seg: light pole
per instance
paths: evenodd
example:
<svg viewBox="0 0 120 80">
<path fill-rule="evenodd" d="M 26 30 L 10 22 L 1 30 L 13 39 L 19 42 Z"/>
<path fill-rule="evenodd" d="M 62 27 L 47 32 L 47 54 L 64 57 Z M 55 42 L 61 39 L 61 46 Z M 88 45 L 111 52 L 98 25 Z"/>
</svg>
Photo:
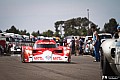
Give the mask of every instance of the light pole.
<svg viewBox="0 0 120 80">
<path fill-rule="evenodd" d="M 89 24 L 89 9 L 87 9 L 88 20 L 88 24 L 87 33 L 88 36 Z"/>
<path fill-rule="evenodd" d="M 88 22 L 89 20 L 89 9 L 87 9 L 88 17 Z"/>
</svg>

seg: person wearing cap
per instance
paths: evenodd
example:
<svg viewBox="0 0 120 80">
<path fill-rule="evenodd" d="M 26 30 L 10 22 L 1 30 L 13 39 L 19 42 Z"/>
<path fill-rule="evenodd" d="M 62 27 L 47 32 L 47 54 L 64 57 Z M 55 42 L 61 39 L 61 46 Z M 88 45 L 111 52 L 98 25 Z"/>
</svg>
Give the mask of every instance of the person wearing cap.
<svg viewBox="0 0 120 80">
<path fill-rule="evenodd" d="M 113 36 L 113 38 L 118 39 L 116 38 L 120 38 L 120 26 L 117 27 L 117 31 Z"/>
</svg>

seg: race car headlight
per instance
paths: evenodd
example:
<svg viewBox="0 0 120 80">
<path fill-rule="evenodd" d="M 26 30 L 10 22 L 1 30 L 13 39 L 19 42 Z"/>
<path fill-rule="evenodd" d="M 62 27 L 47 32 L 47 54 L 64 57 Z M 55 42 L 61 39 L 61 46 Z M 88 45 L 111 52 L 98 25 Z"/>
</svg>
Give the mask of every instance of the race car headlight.
<svg viewBox="0 0 120 80">
<path fill-rule="evenodd" d="M 70 50 L 66 48 L 63 48 L 65 54 L 70 53 Z"/>
<path fill-rule="evenodd" d="M 115 48 L 112 48 L 111 50 L 111 54 L 112 58 L 115 58 Z"/>
<path fill-rule="evenodd" d="M 30 53 L 28 54 L 32 54 L 32 50 L 28 52 Z"/>
<path fill-rule="evenodd" d="M 25 50 L 27 54 L 32 54 L 32 50 Z"/>
</svg>

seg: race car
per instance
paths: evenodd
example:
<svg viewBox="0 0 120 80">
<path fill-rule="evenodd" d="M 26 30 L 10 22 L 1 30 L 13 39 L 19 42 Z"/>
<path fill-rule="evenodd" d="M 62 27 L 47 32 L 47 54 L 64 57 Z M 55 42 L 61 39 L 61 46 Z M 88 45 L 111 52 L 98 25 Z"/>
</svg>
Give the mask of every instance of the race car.
<svg viewBox="0 0 120 80">
<path fill-rule="evenodd" d="M 37 40 L 35 43 L 33 47 L 27 46 L 22 46 L 21 61 L 24 62 L 71 62 L 71 58 L 70 49 L 69 47 L 62 46 L 58 46 L 56 42 L 54 40 L 50 39 L 43 39 L 41 40 Z"/>
<path fill-rule="evenodd" d="M 109 39 L 105 41 L 101 44 L 100 54 L 101 52 L 101 68 L 104 76 L 120 76 L 120 39 Z"/>
</svg>

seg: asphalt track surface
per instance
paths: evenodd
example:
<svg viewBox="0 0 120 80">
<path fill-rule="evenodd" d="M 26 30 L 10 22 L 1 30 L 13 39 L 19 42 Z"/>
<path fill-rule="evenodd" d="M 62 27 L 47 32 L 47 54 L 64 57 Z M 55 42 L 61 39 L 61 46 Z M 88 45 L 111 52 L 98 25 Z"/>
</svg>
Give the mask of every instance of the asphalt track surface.
<svg viewBox="0 0 120 80">
<path fill-rule="evenodd" d="M 94 58 L 89 55 L 81 56 L 83 55 L 79 56 L 76 56 L 72 55 L 72 59 L 71 63 L 42 63 L 44 62 L 40 63 L 22 63 L 20 57 L 21 56 L 1 56 L 0 59 L 0 80 L 101 80 L 101 75 L 100 62 L 93 62 Z"/>
</svg>

